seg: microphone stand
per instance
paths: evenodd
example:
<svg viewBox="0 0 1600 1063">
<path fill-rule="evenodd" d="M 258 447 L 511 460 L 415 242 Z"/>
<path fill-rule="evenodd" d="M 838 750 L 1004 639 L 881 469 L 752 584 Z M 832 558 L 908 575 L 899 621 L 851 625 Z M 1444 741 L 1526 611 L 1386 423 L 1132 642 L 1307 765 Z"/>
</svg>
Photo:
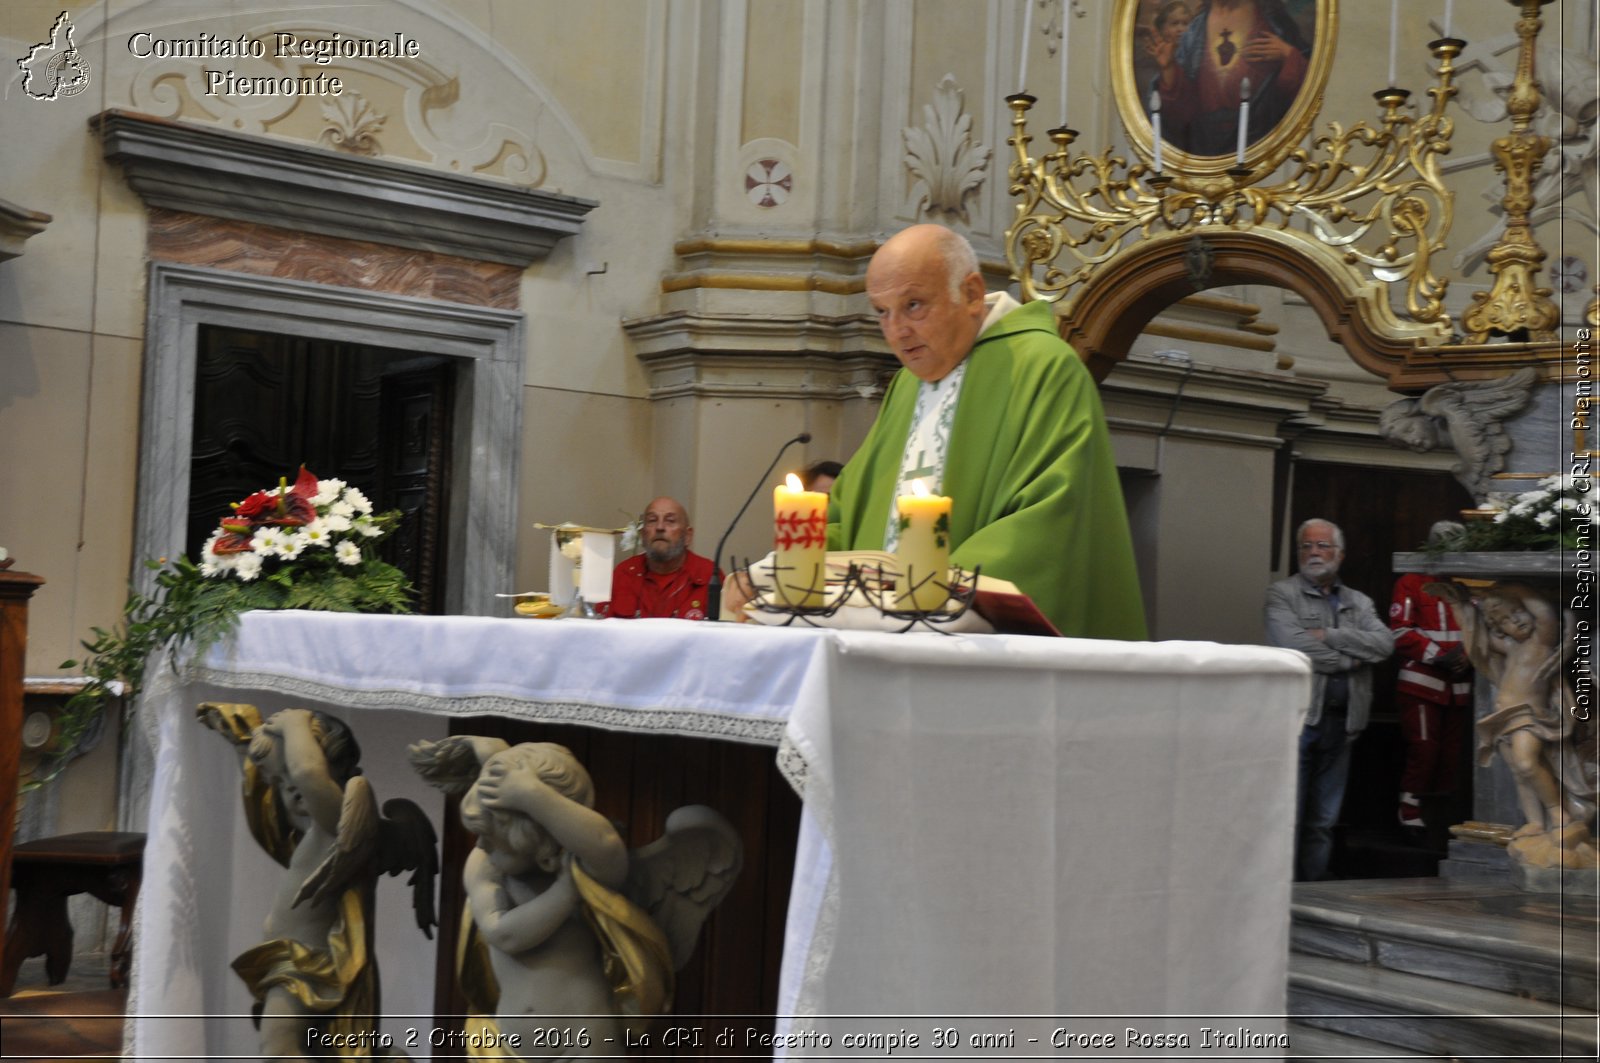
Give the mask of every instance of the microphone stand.
<svg viewBox="0 0 1600 1063">
<path fill-rule="evenodd" d="M 714 621 L 720 619 L 721 599 L 723 584 L 721 569 L 722 550 L 735 527 L 788 448 L 797 443 L 809 443 L 812 437 L 809 432 L 804 432 L 784 443 L 760 478 L 718 543 L 713 559 L 713 572 L 711 581 L 708 586 L 707 619 Z"/>
</svg>

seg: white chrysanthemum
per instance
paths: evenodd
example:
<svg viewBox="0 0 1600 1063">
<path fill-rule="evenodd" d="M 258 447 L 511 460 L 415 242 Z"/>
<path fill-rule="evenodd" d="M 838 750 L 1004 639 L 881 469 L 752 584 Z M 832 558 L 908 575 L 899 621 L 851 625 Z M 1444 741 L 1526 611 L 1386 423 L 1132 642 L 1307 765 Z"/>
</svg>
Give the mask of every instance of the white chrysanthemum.
<svg viewBox="0 0 1600 1063">
<path fill-rule="evenodd" d="M 252 581 L 259 576 L 262 566 L 262 557 L 255 553 L 238 555 L 238 560 L 234 570 L 239 579 L 247 582 Z"/>
<path fill-rule="evenodd" d="M 1517 516 L 1524 516 L 1532 512 L 1534 507 L 1529 502 L 1523 501 L 1518 501 L 1510 507 L 1509 514 Z"/>
<path fill-rule="evenodd" d="M 352 526 L 352 518 L 348 515 L 334 514 L 330 512 L 327 516 L 320 518 L 324 526 L 330 533 L 345 532 L 350 530 Z"/>
<path fill-rule="evenodd" d="M 1557 516 L 1555 512 L 1547 510 L 1537 514 L 1534 519 L 1541 527 L 1548 528 L 1557 520 Z"/>
<path fill-rule="evenodd" d="M 198 569 L 203 578 L 212 578 L 217 576 L 223 572 L 221 568 L 210 560 L 204 560 L 199 564 Z"/>
<path fill-rule="evenodd" d="M 327 517 L 340 517 L 348 519 L 354 517 L 356 514 L 354 505 L 347 501 L 342 500 L 331 503 L 327 508 Z"/>
<path fill-rule="evenodd" d="M 361 551 L 353 541 L 346 540 L 337 544 L 334 550 L 335 557 L 339 563 L 350 566 L 358 564 L 362 561 Z"/>
<path fill-rule="evenodd" d="M 1494 523 L 1504 523 L 1510 515 L 1508 511 L 1501 510 L 1495 513 L 1493 520 Z"/>
<path fill-rule="evenodd" d="M 319 480 L 317 493 L 312 500 L 313 504 L 320 509 L 336 501 L 346 485 L 344 481 L 334 478 Z"/>
<path fill-rule="evenodd" d="M 263 557 L 275 556 L 280 553 L 286 539 L 285 535 L 281 529 L 276 527 L 264 527 L 257 530 L 253 535 L 251 541 L 251 548 L 254 553 Z"/>
<path fill-rule="evenodd" d="M 325 519 L 320 517 L 304 525 L 299 532 L 299 537 L 302 541 L 305 548 L 326 548 L 332 544 L 332 530 L 328 527 Z"/>
<path fill-rule="evenodd" d="M 278 549 L 279 556 L 286 560 L 292 560 L 298 557 L 306 548 L 307 542 L 302 534 L 292 533 L 284 536 L 281 544 Z"/>
<path fill-rule="evenodd" d="M 375 523 L 366 517 L 362 517 L 353 522 L 353 531 L 370 538 L 379 536 L 383 533 L 381 528 Z"/>
<path fill-rule="evenodd" d="M 343 501 L 352 506 L 355 511 L 364 515 L 373 513 L 373 505 L 360 490 L 354 487 L 349 487 L 344 492 Z"/>
</svg>

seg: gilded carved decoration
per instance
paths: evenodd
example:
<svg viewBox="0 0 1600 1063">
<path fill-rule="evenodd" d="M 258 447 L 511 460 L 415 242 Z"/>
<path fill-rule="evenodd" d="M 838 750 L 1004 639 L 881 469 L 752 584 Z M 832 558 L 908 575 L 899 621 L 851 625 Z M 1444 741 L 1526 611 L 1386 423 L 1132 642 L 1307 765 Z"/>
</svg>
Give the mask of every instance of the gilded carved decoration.
<svg viewBox="0 0 1600 1063">
<path fill-rule="evenodd" d="M 1393 87 L 1375 94 L 1380 110 L 1376 122 L 1330 123 L 1322 133 L 1313 131 L 1337 33 L 1337 5 L 1327 0 L 1317 5 L 1305 75 L 1294 98 L 1281 104 L 1282 117 L 1268 131 L 1244 140 L 1242 165 L 1237 154 L 1199 155 L 1171 148 L 1164 133 L 1162 168 L 1156 168 L 1154 126 L 1134 73 L 1136 3 L 1126 0 L 1118 8 L 1112 45 L 1116 96 L 1137 159 L 1132 162 L 1108 149 L 1098 154 L 1073 155 L 1074 129 L 1049 129 L 1050 151 L 1036 159 L 1030 155 L 1026 119 L 1034 99 L 1021 93 L 1008 99 L 1013 111 L 1011 191 L 1018 200 L 1014 222 L 1006 234 L 1007 257 L 1027 297 L 1060 301 L 1068 308 L 1113 261 L 1160 235 L 1213 241 L 1220 233 L 1250 233 L 1292 245 L 1360 308 L 1371 329 L 1386 336 L 1438 344 L 1448 336 L 1450 320 L 1443 307 L 1446 282 L 1432 268 L 1450 230 L 1454 198 L 1440 176 L 1439 158 L 1449 151 L 1453 120 L 1445 111 L 1455 91 L 1452 66 L 1464 43 L 1447 37 L 1429 45 L 1439 65 L 1430 108 L 1415 117 L 1405 106 L 1410 93 Z M 1422 330 L 1400 323 L 1381 296 L 1384 287 L 1403 283 L 1406 313 Z M 1269 184 L 1262 180 L 1286 164 L 1287 175 Z"/>
<path fill-rule="evenodd" d="M 1532 119 L 1541 102 L 1541 90 L 1535 74 L 1535 43 L 1542 23 L 1537 10 L 1551 0 L 1522 0 L 1517 32 L 1522 41 L 1515 78 L 1506 104 L 1513 123 L 1510 134 L 1495 141 L 1492 148 L 1496 169 L 1505 176 L 1505 192 L 1501 202 L 1506 225 L 1501 237 L 1485 256 L 1495 280 L 1489 292 L 1474 293 L 1472 305 L 1462 319 L 1469 342 L 1482 342 L 1493 335 L 1552 341 L 1561 318 L 1559 309 L 1550 298 L 1551 288 L 1539 286 L 1535 276 L 1547 255 L 1533 237 L 1531 217 L 1537 202 L 1533 186 L 1553 140 L 1532 130 Z"/>
</svg>

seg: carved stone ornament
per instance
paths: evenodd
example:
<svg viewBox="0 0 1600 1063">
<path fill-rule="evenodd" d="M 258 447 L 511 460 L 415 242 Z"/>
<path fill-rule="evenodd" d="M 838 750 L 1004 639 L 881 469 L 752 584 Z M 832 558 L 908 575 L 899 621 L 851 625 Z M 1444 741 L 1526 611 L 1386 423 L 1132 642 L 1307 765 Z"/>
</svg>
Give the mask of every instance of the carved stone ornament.
<svg viewBox="0 0 1600 1063">
<path fill-rule="evenodd" d="M 938 83 L 932 103 L 924 105 L 924 124 L 922 128 L 910 127 L 903 130 L 906 152 L 904 163 L 914 181 L 911 196 L 917 218 L 927 217 L 946 222 L 955 219 L 970 225 L 967 203 L 984 185 L 992 151 L 990 147 L 973 143 L 971 135 L 972 117 L 964 111 L 964 91 L 958 87 L 953 75 L 947 73 Z"/>
<path fill-rule="evenodd" d="M 376 110 L 367 99 L 358 92 L 353 90 L 322 104 L 322 114 L 327 123 L 318 140 L 324 146 L 358 155 L 377 156 L 382 154 L 382 146 L 376 137 L 387 117 Z"/>
<path fill-rule="evenodd" d="M 675 972 L 688 960 L 706 917 L 726 895 L 742 867 L 742 843 L 726 818 L 704 806 L 682 807 L 668 816 L 663 838 L 630 852 L 610 821 L 594 809 L 594 787 L 588 773 L 565 747 L 549 743 L 508 744 L 501 739 L 455 736 L 410 747 L 412 766 L 433 786 L 461 797 L 462 822 L 478 839 L 463 872 L 471 925 L 460 952 L 460 983 L 470 1005 L 467 1033 L 488 1040 L 518 1036 L 531 1045 L 556 1016 L 587 1015 L 582 1041 L 553 1046 L 567 1050 L 560 1058 L 611 1054 L 627 1029 L 640 1033 L 650 1017 L 671 1011 Z"/>
<path fill-rule="evenodd" d="M 1490 493 L 1493 475 L 1503 470 L 1513 441 L 1500 422 L 1520 412 L 1530 401 L 1539 370 L 1529 367 L 1497 380 L 1441 384 L 1416 397 L 1397 400 L 1384 409 L 1379 420 L 1379 434 L 1395 445 L 1423 453 L 1444 446 L 1452 447 L 1460 458 L 1451 471 L 1479 503 Z"/>
</svg>

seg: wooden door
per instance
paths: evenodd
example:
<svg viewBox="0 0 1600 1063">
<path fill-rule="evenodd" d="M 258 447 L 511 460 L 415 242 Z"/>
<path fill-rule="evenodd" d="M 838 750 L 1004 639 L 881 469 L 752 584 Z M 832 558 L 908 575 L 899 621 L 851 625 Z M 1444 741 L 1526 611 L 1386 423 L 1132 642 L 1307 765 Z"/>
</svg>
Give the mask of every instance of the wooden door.
<svg viewBox="0 0 1600 1063">
<path fill-rule="evenodd" d="M 287 476 L 291 483 L 301 464 L 321 476 L 336 476 L 363 490 L 379 511 L 399 508 L 408 518 L 385 545 L 387 558 L 407 573 L 419 590 L 418 612 L 441 613 L 443 602 L 454 365 L 448 359 L 377 347 L 207 326 L 199 330 L 186 550 L 194 557 L 232 503 Z"/>
</svg>

